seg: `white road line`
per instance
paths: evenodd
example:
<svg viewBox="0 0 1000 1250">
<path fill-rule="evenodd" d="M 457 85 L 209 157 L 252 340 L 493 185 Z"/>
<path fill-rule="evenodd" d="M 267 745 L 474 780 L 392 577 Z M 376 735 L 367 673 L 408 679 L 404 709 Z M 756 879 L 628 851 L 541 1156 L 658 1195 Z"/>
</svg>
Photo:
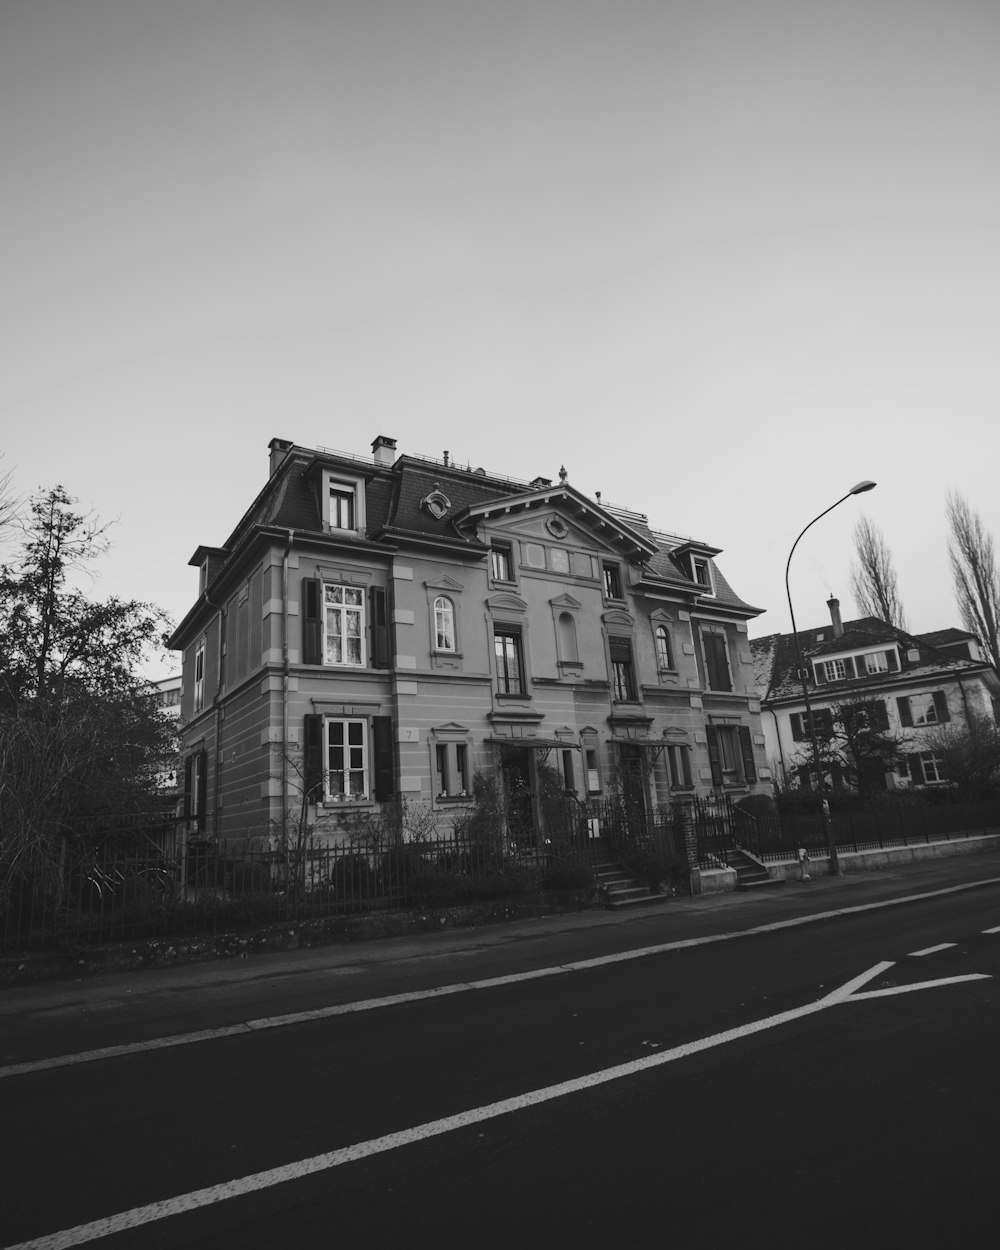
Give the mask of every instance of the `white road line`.
<svg viewBox="0 0 1000 1250">
<path fill-rule="evenodd" d="M 312 1175 L 506 1115 L 663 1066 L 668 1063 L 756 1034 L 866 995 L 855 992 L 893 965 L 890 960 L 874 966 L 815 1002 L 632 1061 L 383 1136 L 137 1208 L 7 1247 L 6 1250 L 63 1250 L 107 1236 Z"/>
<path fill-rule="evenodd" d="M 566 973 L 586 970 L 645 957 L 802 926 L 824 920 L 948 895 L 1000 883 L 999 877 L 912 895 L 816 913 L 733 932 L 675 941 L 511 975 L 449 985 L 432 989 L 364 1000 L 285 1015 L 246 1021 L 238 1024 L 57 1056 L 0 1067 L 0 1079 L 68 1066 L 226 1038 L 265 1029 L 281 1027 L 482 989 L 493 988 Z"/>
<path fill-rule="evenodd" d="M 990 935 L 1000 933 L 1000 926 L 996 926 L 982 931 L 985 935 L 986 934 Z"/>
<path fill-rule="evenodd" d="M 955 947 L 957 944 L 953 942 L 945 942 L 914 952 L 910 952 L 910 957 L 921 957 L 935 953 Z"/>
</svg>

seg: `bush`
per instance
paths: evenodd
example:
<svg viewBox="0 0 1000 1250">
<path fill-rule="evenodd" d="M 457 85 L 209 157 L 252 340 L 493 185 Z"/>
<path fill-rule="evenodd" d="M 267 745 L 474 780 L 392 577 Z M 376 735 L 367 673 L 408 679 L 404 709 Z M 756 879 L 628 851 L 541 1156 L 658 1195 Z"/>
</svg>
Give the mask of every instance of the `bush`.
<svg viewBox="0 0 1000 1250">
<path fill-rule="evenodd" d="M 562 861 L 557 861 L 548 865 L 543 871 L 540 882 L 541 890 L 592 890 L 596 887 L 594 873 L 586 867 Z"/>
<path fill-rule="evenodd" d="M 632 874 L 644 882 L 652 893 L 659 893 L 666 882 L 673 886 L 674 879 L 681 866 L 676 857 L 663 857 L 647 852 L 636 852 L 622 857 L 624 864 Z"/>
</svg>

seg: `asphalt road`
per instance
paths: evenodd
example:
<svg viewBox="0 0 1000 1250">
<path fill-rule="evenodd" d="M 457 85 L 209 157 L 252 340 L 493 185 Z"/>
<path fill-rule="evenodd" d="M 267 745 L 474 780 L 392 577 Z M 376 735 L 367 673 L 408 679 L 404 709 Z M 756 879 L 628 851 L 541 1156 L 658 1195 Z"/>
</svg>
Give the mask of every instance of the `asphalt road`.
<svg viewBox="0 0 1000 1250">
<path fill-rule="evenodd" d="M 10 991 L 0 997 L 0 1104 L 3 1108 L 2 1244 L 145 1246 L 477 1245 L 800 1246 L 992 1245 L 993 1143 L 1000 1082 L 995 1061 L 1000 1028 L 1000 859 L 985 857 L 783 889 L 765 897 L 675 901 L 643 917 L 563 917 L 493 930 L 156 973 Z"/>
</svg>

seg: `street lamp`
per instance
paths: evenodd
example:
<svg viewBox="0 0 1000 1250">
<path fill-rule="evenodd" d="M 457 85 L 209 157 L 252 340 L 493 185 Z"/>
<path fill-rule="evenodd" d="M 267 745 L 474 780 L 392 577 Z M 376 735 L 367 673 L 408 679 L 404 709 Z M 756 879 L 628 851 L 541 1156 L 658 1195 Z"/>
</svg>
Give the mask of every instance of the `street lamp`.
<svg viewBox="0 0 1000 1250">
<path fill-rule="evenodd" d="M 810 521 L 799 534 L 792 546 L 786 565 L 785 578 L 786 594 L 790 615 L 806 717 L 809 727 L 815 785 L 821 796 L 825 832 L 831 875 L 837 876 L 841 875 L 835 840 L 828 814 L 827 802 L 822 797 L 822 778 L 818 746 L 808 690 L 806 675 L 789 586 L 789 571 L 792 557 L 800 540 L 811 526 L 851 496 L 868 492 L 876 486 L 875 481 L 865 480 L 858 483 L 843 496 Z"/>
</svg>

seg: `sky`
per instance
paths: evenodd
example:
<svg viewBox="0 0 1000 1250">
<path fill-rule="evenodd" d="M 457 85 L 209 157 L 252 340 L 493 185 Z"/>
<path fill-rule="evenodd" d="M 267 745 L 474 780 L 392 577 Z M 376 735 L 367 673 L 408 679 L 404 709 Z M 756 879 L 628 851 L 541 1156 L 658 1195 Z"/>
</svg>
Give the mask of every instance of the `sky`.
<svg viewBox="0 0 1000 1250">
<path fill-rule="evenodd" d="M 995 427 L 1000 378 L 1000 72 L 1000 4 L 991 0 L 227 0 L 0 0 L 0 463 L 21 495 L 59 483 L 114 527 L 91 594 L 156 602 L 178 622 L 196 599 L 195 547 L 222 544 L 266 480 L 271 437 L 366 455 L 376 435 L 395 437 L 399 451 L 452 459 L 527 480 L 566 471 L 575 489 L 648 514 L 651 525 L 721 547 L 718 563 L 737 593 L 766 612 L 751 623 L 750 636 L 789 630 L 784 564 L 800 530 L 863 478 L 878 488 L 847 500 L 809 530 L 795 553 L 790 579 L 798 627 L 823 624 L 831 592 L 851 617 L 852 527 L 865 513 L 890 547 L 910 628 L 918 633 L 960 624 L 947 559 L 946 492 L 959 491 L 999 538 Z"/>
</svg>

